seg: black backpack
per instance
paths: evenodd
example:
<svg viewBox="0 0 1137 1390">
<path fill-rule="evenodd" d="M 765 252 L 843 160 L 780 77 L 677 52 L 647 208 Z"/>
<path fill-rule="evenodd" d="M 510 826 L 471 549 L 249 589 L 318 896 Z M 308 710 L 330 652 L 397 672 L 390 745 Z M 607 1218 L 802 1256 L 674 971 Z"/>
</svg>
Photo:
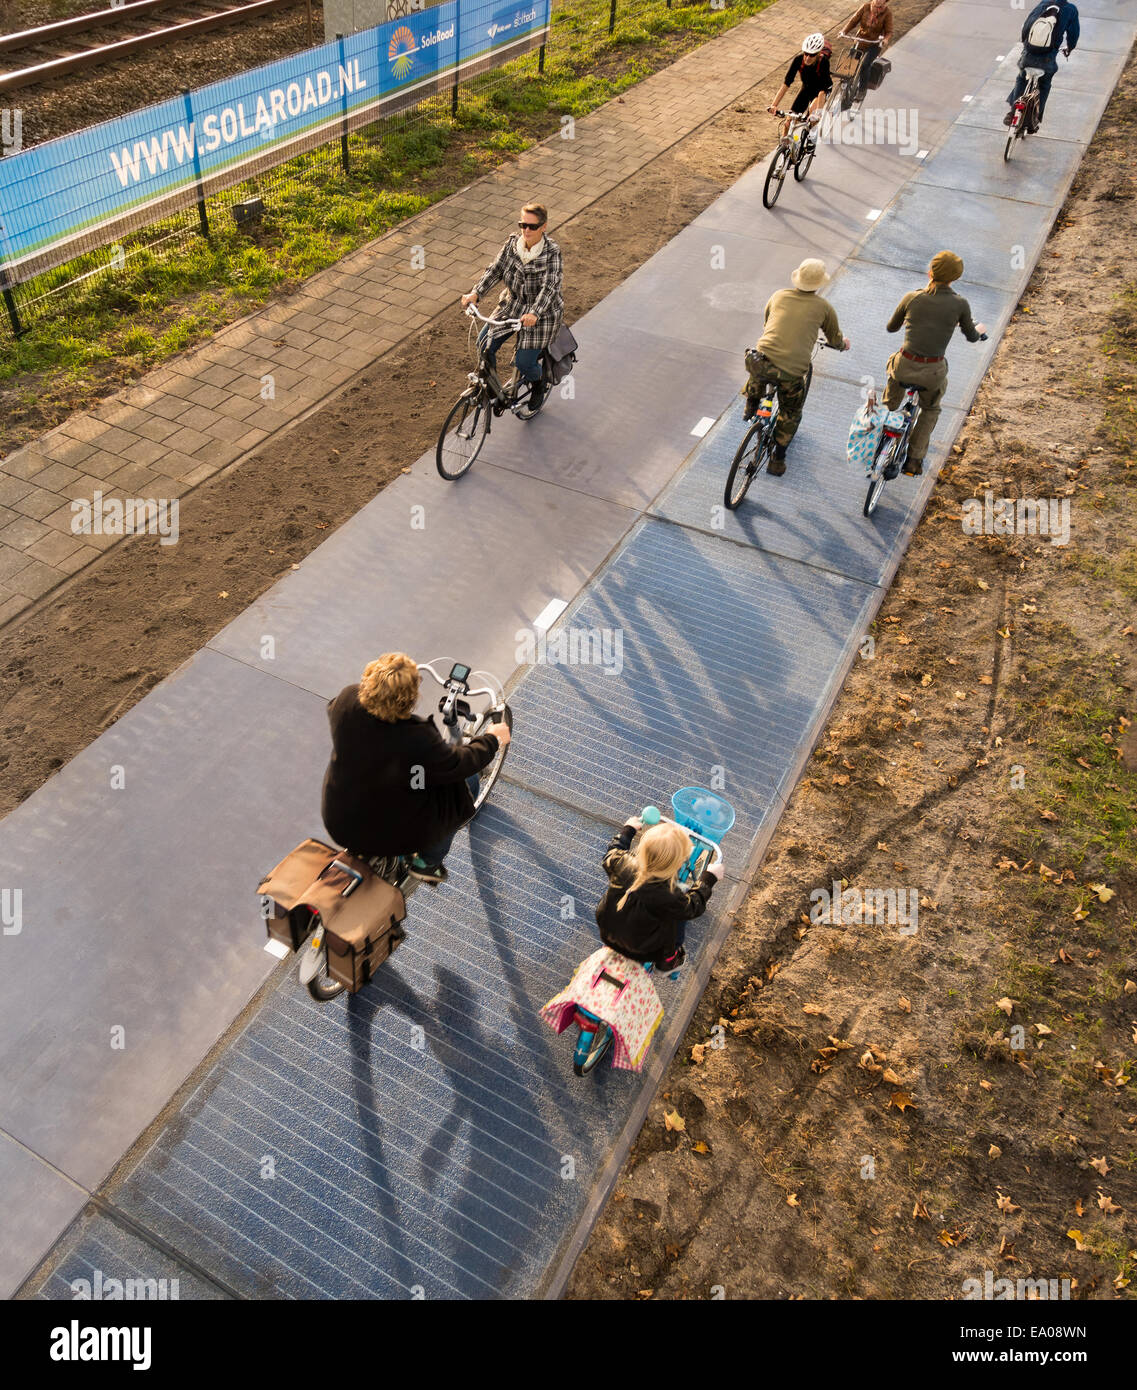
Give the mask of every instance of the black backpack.
<svg viewBox="0 0 1137 1390">
<path fill-rule="evenodd" d="M 553 385 L 557 384 L 572 372 L 576 359 L 578 344 L 570 329 L 562 323 L 543 354 L 545 375 L 548 382 Z"/>
</svg>

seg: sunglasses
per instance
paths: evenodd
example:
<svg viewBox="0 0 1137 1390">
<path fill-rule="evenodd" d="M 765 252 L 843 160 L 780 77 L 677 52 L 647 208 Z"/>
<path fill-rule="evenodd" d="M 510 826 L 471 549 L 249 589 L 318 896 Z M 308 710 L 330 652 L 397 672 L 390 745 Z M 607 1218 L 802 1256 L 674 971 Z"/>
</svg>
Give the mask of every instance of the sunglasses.
<svg viewBox="0 0 1137 1390">
<path fill-rule="evenodd" d="M 518 227 L 523 230 L 538 230 L 545 224 L 541 223 L 535 224 L 530 224 L 522 222 L 518 222 Z"/>
</svg>

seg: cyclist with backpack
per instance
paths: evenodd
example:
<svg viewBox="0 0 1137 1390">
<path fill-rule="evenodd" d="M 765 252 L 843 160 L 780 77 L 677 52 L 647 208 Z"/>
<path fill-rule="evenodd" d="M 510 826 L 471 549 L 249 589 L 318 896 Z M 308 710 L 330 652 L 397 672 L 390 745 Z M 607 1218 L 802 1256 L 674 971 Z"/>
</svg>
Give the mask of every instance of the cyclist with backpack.
<svg viewBox="0 0 1137 1390">
<path fill-rule="evenodd" d="M 1041 123 L 1054 74 L 1057 70 L 1057 52 L 1064 46 L 1067 58 L 1076 46 L 1080 35 L 1079 15 L 1076 6 L 1067 0 L 1043 0 L 1028 16 L 1023 25 L 1021 39 L 1023 46 L 1016 83 L 1008 99 L 1009 110 L 1003 119 L 1004 126 L 1011 127 L 1014 117 L 1014 106 L 1025 90 L 1027 79 L 1027 69 L 1041 69 L 1042 74 L 1039 79 L 1039 107 L 1038 122 L 1030 133 L 1034 133 Z"/>
<path fill-rule="evenodd" d="M 769 114 L 777 114 L 783 101 L 796 80 L 800 79 L 801 87 L 790 109 L 792 113 L 819 113 L 824 109 L 826 95 L 833 89 L 829 63 L 830 49 L 823 33 L 816 32 L 806 36 L 802 43 L 801 50 L 793 59 L 784 77 L 783 85 L 774 101 L 768 108 Z M 782 136 L 788 134 L 791 122 L 788 116 L 782 128 Z"/>
</svg>

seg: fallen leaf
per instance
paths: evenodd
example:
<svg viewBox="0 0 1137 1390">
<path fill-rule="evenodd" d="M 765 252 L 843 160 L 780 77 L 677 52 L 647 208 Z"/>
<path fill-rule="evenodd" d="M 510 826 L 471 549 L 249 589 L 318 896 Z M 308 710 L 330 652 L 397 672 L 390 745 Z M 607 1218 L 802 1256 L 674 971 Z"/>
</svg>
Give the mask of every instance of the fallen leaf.
<svg viewBox="0 0 1137 1390">
<path fill-rule="evenodd" d="M 885 778 L 881 775 L 877 775 L 874 780 L 879 785 L 883 787 L 887 785 Z"/>
<path fill-rule="evenodd" d="M 1005 1234 L 1001 1239 L 999 1254 L 1006 1261 L 1020 1262 L 1014 1252 L 1014 1242 L 1007 1242 Z"/>
<path fill-rule="evenodd" d="M 684 1131 L 686 1128 L 685 1122 L 676 1110 L 665 1111 L 664 1116 L 665 1126 L 668 1131 Z"/>
<path fill-rule="evenodd" d="M 1022 1209 L 1018 1205 L 1014 1204 L 1010 1197 L 998 1191 L 996 1205 L 999 1210 L 1005 1212 L 1010 1213 Z"/>
<path fill-rule="evenodd" d="M 913 1207 L 912 1216 L 915 1219 L 930 1220 L 926 1205 L 918 1200 Z"/>
<path fill-rule="evenodd" d="M 993 684 L 993 678 L 988 675 L 983 675 L 978 678 L 979 684 L 988 686 Z"/>
<path fill-rule="evenodd" d="M 812 1003 L 807 1003 L 802 1006 L 802 1010 L 805 1014 L 815 1016 L 827 1016 L 823 1007 L 818 1004 Z"/>
<path fill-rule="evenodd" d="M 995 1144 L 991 1144 L 988 1151 L 988 1159 L 996 1159 L 1000 1157 L 1002 1153 L 1001 1148 Z"/>
<path fill-rule="evenodd" d="M 912 639 L 902 632 L 897 634 L 897 642 L 901 645 L 908 645 L 912 644 Z"/>
<path fill-rule="evenodd" d="M 1091 1158 L 1090 1162 L 1092 1167 L 1102 1176 L 1106 1176 L 1111 1169 L 1107 1161 L 1106 1155 L 1099 1158 Z"/>
<path fill-rule="evenodd" d="M 691 1058 L 694 1063 L 699 1064 L 704 1061 L 705 1055 L 706 1044 L 697 1044 L 692 1046 L 691 1053 Z"/>
<path fill-rule="evenodd" d="M 846 774 L 835 774 L 832 780 L 835 785 L 844 787 L 849 784 L 850 780 L 849 776 Z"/>
<path fill-rule="evenodd" d="M 1075 760 L 1077 764 L 1088 770 L 1092 770 L 1091 765 L 1084 759 L 1078 756 Z"/>
<path fill-rule="evenodd" d="M 693 1151 L 700 1154 L 705 1154 L 709 1152 L 709 1149 L 705 1142 L 699 1141 L 693 1145 Z"/>
<path fill-rule="evenodd" d="M 1079 1197 L 1075 1203 L 1075 1213 L 1080 1219 L 1084 1214 L 1084 1206 L 1081 1198 Z"/>
<path fill-rule="evenodd" d="M 1056 813 L 1047 809 L 1042 809 L 1039 814 L 1044 820 L 1051 821 L 1057 821 L 1058 817 Z"/>
<path fill-rule="evenodd" d="M 889 1103 L 889 1108 L 896 1107 L 902 1112 L 908 1108 L 916 1108 L 915 1104 L 907 1093 L 901 1090 L 897 1090 L 891 1097 Z"/>
<path fill-rule="evenodd" d="M 1123 993 L 1128 994 L 1137 993 L 1137 983 L 1130 979 L 1126 979 L 1123 989 Z"/>
<path fill-rule="evenodd" d="M 981 1088 L 987 1091 L 994 1091 L 993 1083 L 987 1080 L 981 1080 L 979 1084 Z"/>
<path fill-rule="evenodd" d="M 218 597 L 224 599 L 229 597 L 229 591 L 222 591 L 218 593 Z"/>
<path fill-rule="evenodd" d="M 990 587 L 986 580 L 980 579 L 976 581 L 978 586 L 982 591 L 988 591 Z"/>
<path fill-rule="evenodd" d="M 957 689 L 954 693 L 954 699 L 958 701 L 963 701 L 966 697 L 965 692 Z"/>
<path fill-rule="evenodd" d="M 1047 1036 L 1052 1035 L 1053 1031 L 1048 1026 L 1040 1024 L 1034 1025 L 1038 1036 Z"/>
<path fill-rule="evenodd" d="M 886 1068 L 882 1074 L 882 1080 L 889 1084 L 897 1086 L 902 1085 L 901 1080 L 891 1068 Z"/>
<path fill-rule="evenodd" d="M 1062 963 L 1071 964 L 1076 963 L 1074 958 L 1064 947 L 1059 949 L 1058 958 Z"/>
<path fill-rule="evenodd" d="M 645 1289 L 637 1291 L 637 1297 L 643 1299 L 647 1299 L 652 1297 L 654 1290 L 652 1289 Z"/>
<path fill-rule="evenodd" d="M 787 1196 L 787 1204 L 793 1207 L 799 1207 L 800 1203 L 796 1193 L 792 1193 Z"/>
<path fill-rule="evenodd" d="M 1087 885 L 1090 890 L 1096 894 L 1100 902 L 1107 903 L 1115 896 L 1115 891 L 1102 884 L 1094 884 L 1092 883 Z"/>
<path fill-rule="evenodd" d="M 898 1006 L 901 1011 L 905 1013 L 911 1013 L 911 1002 L 905 997 L 901 995 L 898 999 Z"/>
<path fill-rule="evenodd" d="M 995 1007 L 1004 1012 L 1006 1016 L 1010 1017 L 1016 1001 L 1005 996 L 996 1002 Z"/>
<path fill-rule="evenodd" d="M 1066 1232 L 1068 1238 L 1074 1240 L 1077 1251 L 1083 1251 L 1086 1249 L 1083 1233 L 1079 1230 L 1075 1229 L 1071 1229 Z"/>
<path fill-rule="evenodd" d="M 1104 1194 L 1100 1188 L 1098 1190 L 1098 1207 L 1107 1214 L 1111 1214 L 1120 1211 L 1120 1207 L 1113 1203 L 1112 1199 Z"/>
<path fill-rule="evenodd" d="M 865 1051 L 860 1058 L 858 1062 L 858 1067 L 871 1073 L 876 1073 L 881 1071 L 880 1066 L 875 1064 L 871 1049 Z"/>
<path fill-rule="evenodd" d="M 854 1045 L 829 1034 L 828 1041 L 835 1047 L 842 1050 L 851 1050 Z"/>
</svg>

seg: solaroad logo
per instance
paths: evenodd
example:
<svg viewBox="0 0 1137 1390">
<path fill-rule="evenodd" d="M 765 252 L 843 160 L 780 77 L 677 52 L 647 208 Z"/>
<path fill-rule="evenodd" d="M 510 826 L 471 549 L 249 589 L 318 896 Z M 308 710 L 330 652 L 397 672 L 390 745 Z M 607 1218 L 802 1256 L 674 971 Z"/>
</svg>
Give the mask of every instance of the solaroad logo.
<svg viewBox="0 0 1137 1390">
<path fill-rule="evenodd" d="M 398 79 L 402 79 L 408 74 L 413 64 L 413 56 L 416 49 L 414 35 L 408 27 L 400 26 L 394 32 L 390 41 L 388 56 L 393 65 L 394 76 Z"/>
<path fill-rule="evenodd" d="M 495 22 L 488 27 L 488 35 L 491 39 L 496 38 L 497 35 L 508 32 L 513 27 L 511 22 L 503 25 Z"/>
</svg>

